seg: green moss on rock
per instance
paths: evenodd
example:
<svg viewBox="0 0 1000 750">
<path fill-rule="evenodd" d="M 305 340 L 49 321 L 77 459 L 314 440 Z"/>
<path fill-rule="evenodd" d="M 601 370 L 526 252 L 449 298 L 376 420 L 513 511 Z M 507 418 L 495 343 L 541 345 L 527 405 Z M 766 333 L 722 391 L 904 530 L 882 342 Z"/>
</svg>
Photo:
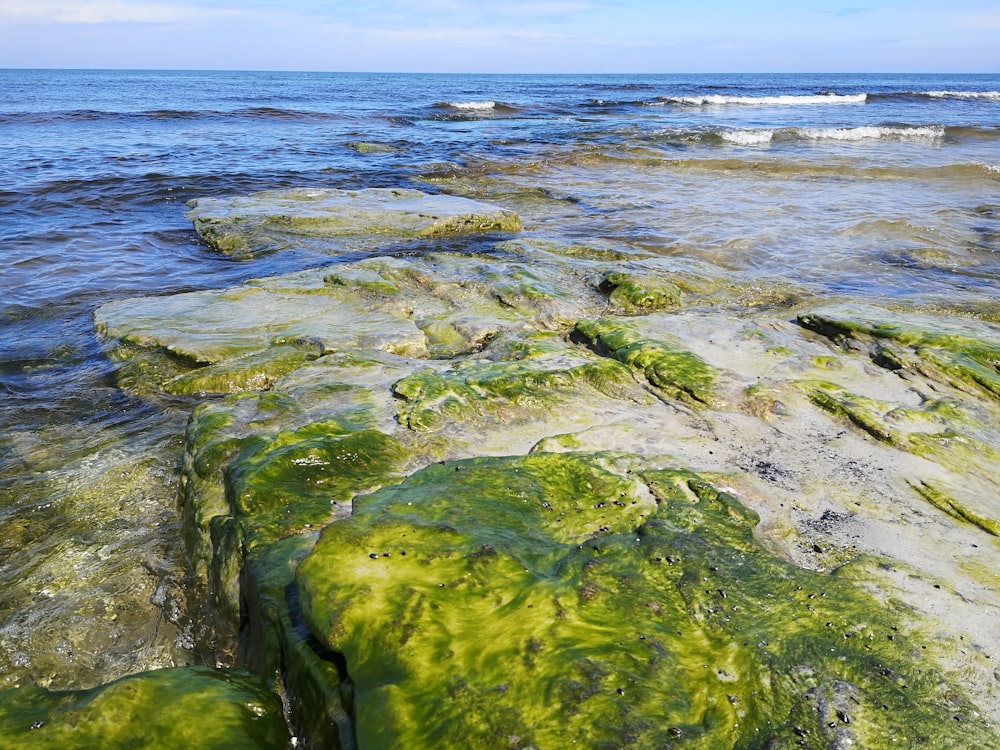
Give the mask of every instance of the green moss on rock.
<svg viewBox="0 0 1000 750">
<path fill-rule="evenodd" d="M 414 430 L 425 431 L 436 429 L 451 421 L 471 421 L 488 418 L 504 422 L 521 421 L 550 412 L 583 387 L 589 387 L 606 396 L 614 396 L 632 380 L 629 372 L 616 362 L 571 358 L 562 342 L 551 348 L 542 337 L 518 344 L 508 345 L 506 353 L 494 360 L 466 360 L 445 371 L 425 369 L 402 378 L 393 385 L 393 393 L 400 401 L 398 413 L 400 423 Z"/>
<path fill-rule="evenodd" d="M 986 323 L 942 317 L 931 320 L 926 316 L 910 315 L 911 320 L 891 320 L 889 311 L 857 306 L 846 306 L 826 310 L 814 311 L 798 316 L 799 324 L 839 342 L 852 339 L 873 343 L 872 356 L 877 363 L 890 369 L 912 368 L 933 379 L 944 381 L 960 387 L 973 385 L 983 389 L 994 398 L 1000 398 L 1000 331 Z"/>
<path fill-rule="evenodd" d="M 242 671 L 221 671 L 203 667 L 158 670 L 128 677 L 90 690 L 51 692 L 32 686 L 0 692 L 0 746 L 37 749 L 98 748 L 113 750 L 129 748 L 210 750 L 269 749 L 288 747 L 290 740 L 279 699 L 258 677 Z"/>
<path fill-rule="evenodd" d="M 681 288 L 671 282 L 650 277 L 642 277 L 626 272 L 616 271 L 606 273 L 601 281 L 599 288 L 608 295 L 610 302 L 627 314 L 646 313 L 655 311 L 675 309 L 680 306 Z"/>
<path fill-rule="evenodd" d="M 707 405 L 712 404 L 712 387 L 715 378 L 711 368 L 695 354 L 675 346 L 665 341 L 643 337 L 625 323 L 612 317 L 598 320 L 582 320 L 575 325 L 575 334 L 582 337 L 596 349 L 640 372 L 649 383 L 672 397 Z"/>
<path fill-rule="evenodd" d="M 373 429 L 358 430 L 340 421 L 312 423 L 294 430 L 282 432 L 270 439 L 249 441 L 229 465 L 227 478 L 233 510 L 241 519 L 248 534 L 247 544 L 250 549 L 258 543 L 271 541 L 315 527 L 319 528 L 349 511 L 351 497 L 385 482 L 408 453 L 397 440 Z"/>
<path fill-rule="evenodd" d="M 329 526 L 298 570 L 297 583 L 307 624 L 324 646 L 343 655 L 355 690 L 355 718 L 360 747 L 706 747 L 761 748 L 807 742 L 810 747 L 960 747 L 998 741 L 973 708 L 914 658 L 919 642 L 902 614 L 867 595 L 850 576 L 805 571 L 767 552 L 754 540 L 755 513 L 689 472 L 668 468 L 645 468 L 609 455 L 534 453 L 525 457 L 480 459 L 429 466 L 401 483 L 356 499 L 352 519 Z"/>
</svg>

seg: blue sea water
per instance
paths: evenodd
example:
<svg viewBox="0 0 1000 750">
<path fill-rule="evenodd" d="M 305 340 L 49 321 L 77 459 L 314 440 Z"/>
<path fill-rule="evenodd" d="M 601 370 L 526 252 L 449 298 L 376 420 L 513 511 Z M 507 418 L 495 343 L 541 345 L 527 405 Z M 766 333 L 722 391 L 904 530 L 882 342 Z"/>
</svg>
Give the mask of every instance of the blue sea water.
<svg viewBox="0 0 1000 750">
<path fill-rule="evenodd" d="M 0 526 L 47 504 L 30 488 L 68 461 L 85 461 L 111 444 L 163 442 L 165 471 L 177 459 L 170 442 L 185 412 L 123 396 L 114 386 L 114 368 L 92 330 L 90 314 L 108 299 L 228 286 L 250 278 L 330 263 L 330 259 L 304 249 L 241 262 L 222 257 L 200 243 L 185 215 L 188 200 L 286 187 L 414 187 L 480 198 L 518 210 L 529 233 L 578 241 L 623 244 L 803 286 L 815 293 L 959 306 L 996 306 L 1000 279 L 1000 75 L 607 75 L 513 76 L 161 71 L 0 70 Z M 26 611 L 25 592 L 0 594 L 0 678 L 14 646 L 3 635 Z M 24 579 L 27 562 L 0 542 L 0 583 Z M 59 534 L 55 520 L 36 534 Z"/>
</svg>

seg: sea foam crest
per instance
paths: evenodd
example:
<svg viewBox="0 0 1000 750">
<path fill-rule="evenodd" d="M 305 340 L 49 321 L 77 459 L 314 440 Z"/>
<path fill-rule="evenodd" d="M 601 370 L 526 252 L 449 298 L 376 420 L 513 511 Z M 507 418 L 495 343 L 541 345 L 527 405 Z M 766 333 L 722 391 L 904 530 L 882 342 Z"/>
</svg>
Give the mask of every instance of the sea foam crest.
<svg viewBox="0 0 1000 750">
<path fill-rule="evenodd" d="M 867 100 L 867 93 L 846 95 L 830 94 L 763 96 L 757 97 L 716 95 L 673 97 L 662 97 L 661 102 L 668 104 L 680 104 L 700 106 L 709 105 L 748 105 L 753 106 L 839 104 L 864 104 Z"/>
<path fill-rule="evenodd" d="M 861 126 L 852 128 L 834 128 L 798 129 L 797 133 L 802 137 L 812 140 L 837 140 L 841 141 L 888 140 L 927 141 L 941 139 L 946 131 L 940 126 L 896 127 L 872 126 Z"/>
<path fill-rule="evenodd" d="M 738 130 L 726 131 L 721 134 L 723 140 L 730 143 L 747 146 L 752 145 L 759 145 L 770 143 L 774 136 L 774 131 L 767 129 L 749 129 L 747 130 Z"/>
<path fill-rule="evenodd" d="M 996 101 L 1000 102 L 1000 91 L 958 91 L 942 90 L 940 91 L 928 91 L 925 95 L 932 98 L 946 98 Z"/>
<path fill-rule="evenodd" d="M 495 109 L 497 105 L 496 101 L 492 100 L 480 100 L 478 101 L 456 102 L 448 102 L 448 106 L 456 109 L 470 111 L 487 111 Z"/>
</svg>

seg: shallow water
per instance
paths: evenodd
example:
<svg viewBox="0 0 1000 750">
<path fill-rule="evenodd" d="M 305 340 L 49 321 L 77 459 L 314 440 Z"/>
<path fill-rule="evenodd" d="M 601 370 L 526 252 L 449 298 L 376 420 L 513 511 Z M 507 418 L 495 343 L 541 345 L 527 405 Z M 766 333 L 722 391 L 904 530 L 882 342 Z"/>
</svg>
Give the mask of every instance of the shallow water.
<svg viewBox="0 0 1000 750">
<path fill-rule="evenodd" d="M 229 286 L 243 280 L 331 262 L 309 247 L 246 261 L 225 259 L 200 244 L 184 214 L 189 199 L 295 186 L 354 188 L 403 185 L 482 198 L 519 211 L 528 234 L 610 246 L 626 245 L 730 270 L 744 284 L 756 278 L 783 281 L 794 295 L 850 295 L 884 303 L 929 305 L 1000 317 L 996 302 L 1000 272 L 1000 76 L 456 76 L 269 73 L 45 71 L 0 71 L 0 422 L 0 687 L 33 682 L 54 687 L 86 686 L 153 666 L 199 661 L 201 633 L 184 597 L 184 566 L 177 540 L 176 475 L 188 405 L 182 400 L 149 402 L 123 395 L 114 385 L 114 369 L 92 331 L 91 312 L 109 299 Z"/>
</svg>

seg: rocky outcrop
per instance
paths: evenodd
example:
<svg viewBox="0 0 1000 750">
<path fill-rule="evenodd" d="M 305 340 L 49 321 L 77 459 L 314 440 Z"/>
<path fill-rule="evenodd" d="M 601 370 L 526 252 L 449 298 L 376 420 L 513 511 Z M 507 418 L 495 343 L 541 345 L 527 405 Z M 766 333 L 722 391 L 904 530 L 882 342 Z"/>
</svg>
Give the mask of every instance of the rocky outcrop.
<svg viewBox="0 0 1000 750">
<path fill-rule="evenodd" d="M 188 216 L 201 237 L 216 250 L 233 256 L 246 257 L 306 243 L 336 249 L 338 238 L 361 237 L 429 238 L 473 232 L 517 232 L 522 228 L 516 213 L 465 198 L 448 195 L 431 195 L 417 190 L 369 188 L 355 191 L 328 189 L 269 191 L 244 197 L 199 199 L 192 203 Z"/>
<path fill-rule="evenodd" d="M 1000 652 L 994 621 L 997 512 L 986 489 L 996 480 L 1000 414 L 995 385 L 1000 332 L 991 323 L 937 312 L 813 305 L 808 294 L 661 257 L 525 237 L 496 240 L 488 254 L 427 250 L 405 259 L 379 255 L 223 290 L 111 303 L 97 311 L 96 324 L 119 363 L 120 386 L 138 395 L 181 394 L 201 400 L 188 423 L 182 479 L 184 534 L 201 601 L 213 620 L 217 652 L 271 678 L 285 698 L 300 742 L 326 747 L 766 746 L 989 746 L 999 739 L 1000 697 L 991 658 Z M 356 196 L 292 192 L 199 203 L 191 218 L 215 245 L 251 255 L 297 242 L 337 245 L 344 233 L 377 233 L 380 212 L 358 219 Z M 379 210 L 424 212 L 424 197 L 378 194 Z M 437 232 L 409 214 L 389 232 Z"/>
</svg>

